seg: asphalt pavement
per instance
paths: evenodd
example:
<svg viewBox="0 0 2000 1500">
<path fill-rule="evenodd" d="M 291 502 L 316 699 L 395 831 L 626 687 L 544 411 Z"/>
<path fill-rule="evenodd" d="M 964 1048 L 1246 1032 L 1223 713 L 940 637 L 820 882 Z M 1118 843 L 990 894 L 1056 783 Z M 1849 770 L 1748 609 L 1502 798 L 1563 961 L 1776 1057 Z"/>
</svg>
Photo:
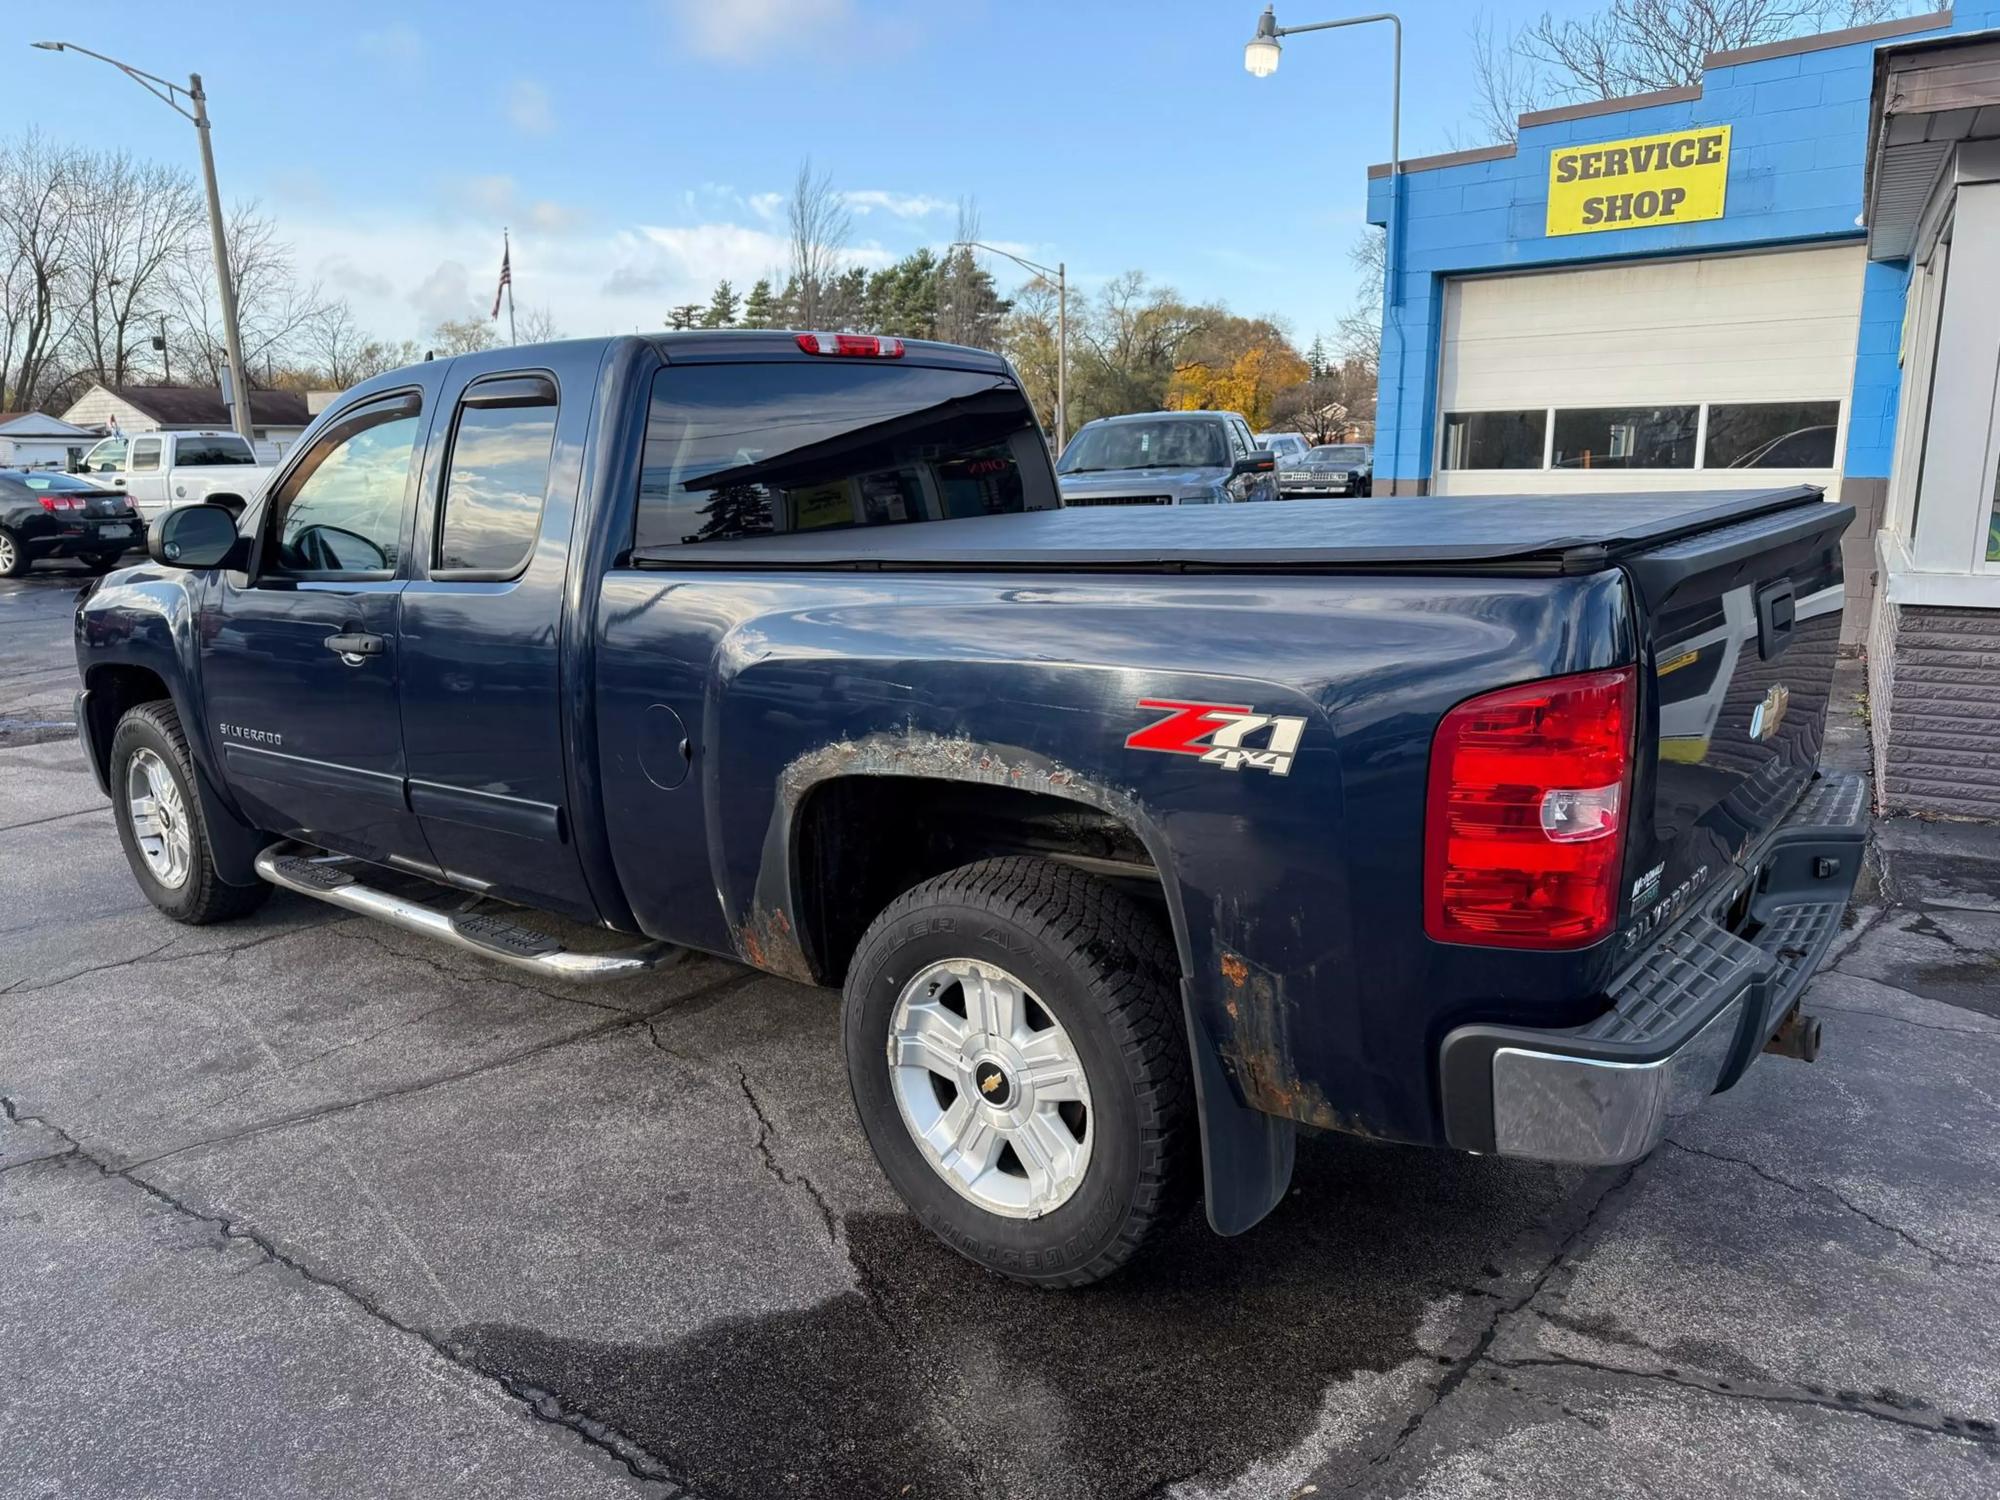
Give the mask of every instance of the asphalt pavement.
<svg viewBox="0 0 2000 1500">
<path fill-rule="evenodd" d="M 8 1496 L 239 1496 L 1172 1497 L 1355 1495 L 1989 1496 L 2000 1490 L 2000 835 L 1993 830 L 1889 824 L 1837 955 L 1808 1002 L 1825 1016 L 1825 1053 L 1815 1066 L 1768 1057 L 1638 1167 L 1593 1173 L 1320 1137 L 1303 1143 L 1292 1197 L 1250 1235 L 1219 1241 L 1196 1214 L 1127 1275 L 1086 1292 L 1035 1293 L 983 1274 L 931 1241 L 886 1189 L 852 1119 L 837 1044 L 837 997 L 700 957 L 621 988 L 546 984 L 281 892 L 252 919 L 204 930 L 173 926 L 144 903 L 125 868 L 107 808 L 69 734 L 69 610 L 81 573 L 0 582 L 0 1463 Z M 1843 695 L 1837 758 L 1865 762 L 1857 679 Z"/>
</svg>

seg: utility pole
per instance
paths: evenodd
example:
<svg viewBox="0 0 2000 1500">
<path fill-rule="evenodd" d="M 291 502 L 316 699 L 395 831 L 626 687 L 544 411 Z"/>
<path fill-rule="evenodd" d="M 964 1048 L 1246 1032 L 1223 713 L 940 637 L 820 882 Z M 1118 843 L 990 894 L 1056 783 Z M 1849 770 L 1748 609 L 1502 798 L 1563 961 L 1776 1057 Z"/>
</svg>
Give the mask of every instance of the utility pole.
<svg viewBox="0 0 2000 1500">
<path fill-rule="evenodd" d="M 964 248 L 982 250 L 1008 259 L 1046 281 L 1053 276 L 1058 291 L 1057 368 L 1057 391 L 1055 415 L 1056 438 L 1055 449 L 1058 455 L 1066 445 L 1068 433 L 1066 396 L 1069 349 L 1067 330 L 1067 297 L 1066 262 L 1061 262 L 1053 269 L 982 241 L 956 241 L 947 248 L 949 252 Z"/>
<path fill-rule="evenodd" d="M 200 75 L 191 73 L 188 92 L 193 105 L 192 118 L 198 132 L 209 215 L 213 254 L 218 280 L 227 365 L 231 388 L 231 409 L 235 430 L 248 442 L 254 443 L 251 398 L 243 357 L 233 270 L 230 262 L 210 135 L 210 127 Z"/>
<path fill-rule="evenodd" d="M 244 367 L 233 272 L 229 260 L 225 228 L 210 139 L 210 124 L 200 75 L 191 73 L 186 88 L 106 55 L 71 43 L 41 40 L 30 45 L 53 52 L 72 51 L 117 68 L 195 125 L 199 139 L 220 305 L 223 318 L 230 405 L 235 429 L 247 441 L 253 441 L 250 394 Z M 191 109 L 179 102 L 182 95 L 188 99 Z"/>
</svg>

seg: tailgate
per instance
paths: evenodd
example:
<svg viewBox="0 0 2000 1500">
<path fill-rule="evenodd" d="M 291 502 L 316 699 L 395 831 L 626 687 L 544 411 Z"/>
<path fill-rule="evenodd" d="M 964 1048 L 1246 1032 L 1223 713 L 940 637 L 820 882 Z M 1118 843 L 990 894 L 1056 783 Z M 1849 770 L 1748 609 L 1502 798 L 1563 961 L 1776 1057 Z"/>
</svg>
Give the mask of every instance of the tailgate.
<svg viewBox="0 0 2000 1500">
<path fill-rule="evenodd" d="M 1817 769 L 1840 634 L 1844 588 L 1840 539 L 1855 514 L 1851 507 L 1803 498 L 1798 505 L 1676 541 L 1623 560 L 1638 597 L 1645 635 L 1644 682 L 1651 687 L 1635 781 L 1635 812 L 1627 854 L 1624 936 L 1628 948 L 1676 917 L 1702 892 L 1731 877 L 1744 855 L 1795 807 Z"/>
</svg>

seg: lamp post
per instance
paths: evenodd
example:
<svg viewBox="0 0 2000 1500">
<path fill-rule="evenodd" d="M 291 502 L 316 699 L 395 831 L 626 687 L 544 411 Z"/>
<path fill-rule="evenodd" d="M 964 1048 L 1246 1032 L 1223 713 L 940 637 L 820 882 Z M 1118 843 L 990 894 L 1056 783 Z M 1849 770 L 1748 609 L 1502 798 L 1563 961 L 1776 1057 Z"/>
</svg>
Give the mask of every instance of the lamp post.
<svg viewBox="0 0 2000 1500">
<path fill-rule="evenodd" d="M 1397 381 L 1400 394 L 1403 371 L 1399 276 L 1401 169 L 1400 146 L 1400 95 L 1402 32 L 1400 17 L 1393 13 L 1375 13 L 1316 23 L 1286 27 L 1277 26 L 1272 5 L 1267 5 L 1260 15 L 1252 38 L 1244 47 L 1245 70 L 1258 77 L 1267 77 L 1276 71 L 1282 55 L 1281 37 L 1387 21 L 1393 29 L 1391 148 L 1387 242 L 1385 246 L 1385 324 L 1396 329 Z M 1392 452 L 1392 467 L 1398 456 Z"/>
<path fill-rule="evenodd" d="M 199 74 L 191 74 L 186 88 L 100 53 L 71 43 L 43 41 L 31 44 L 41 50 L 77 52 L 117 68 L 195 125 L 199 140 L 223 325 L 231 410 L 234 428 L 248 442 L 254 442 L 249 390 L 244 367 L 234 283 L 229 261 L 225 229 L 215 170 L 205 92 Z M 185 96 L 192 108 L 183 106 L 179 97 Z"/>
<path fill-rule="evenodd" d="M 983 250 L 1010 260 L 1046 280 L 1053 277 L 1058 291 L 1058 362 L 1055 419 L 1057 435 L 1056 449 L 1059 455 L 1067 441 L 1067 409 L 1066 396 L 1068 353 L 1067 326 L 1066 263 L 1060 262 L 1052 269 L 1009 251 L 981 242 L 967 240 L 954 242 L 948 249 L 965 248 Z"/>
</svg>

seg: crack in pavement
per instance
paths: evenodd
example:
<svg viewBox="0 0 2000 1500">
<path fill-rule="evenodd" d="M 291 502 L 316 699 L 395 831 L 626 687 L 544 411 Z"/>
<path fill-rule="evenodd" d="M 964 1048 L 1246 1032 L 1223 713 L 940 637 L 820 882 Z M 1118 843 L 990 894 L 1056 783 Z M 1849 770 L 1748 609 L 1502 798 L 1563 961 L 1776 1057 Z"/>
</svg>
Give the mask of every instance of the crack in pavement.
<svg viewBox="0 0 2000 1500">
<path fill-rule="evenodd" d="M 6 825 L 0 825 L 0 833 L 35 827 L 54 822 L 86 816 L 95 813 L 109 814 L 112 810 L 109 804 L 104 804 L 70 812 L 51 815 Z"/>
<path fill-rule="evenodd" d="M 1556 1271 L 1593 1228 L 1605 1207 L 1629 1188 L 1645 1161 L 1627 1166 L 1599 1192 L 1574 1228 L 1560 1240 L 1546 1265 L 1536 1274 L 1523 1294 L 1514 1299 L 1493 1298 L 1497 1304 L 1468 1354 L 1454 1363 L 1432 1389 L 1430 1399 L 1410 1415 L 1383 1451 L 1371 1457 L 1363 1470 L 1341 1488 L 1343 1493 L 1354 1491 L 1407 1445 L 1426 1421 L 1456 1391 L 1482 1362 L 1495 1361 L 1489 1353 L 1507 1318 L 1530 1306 Z"/>
<path fill-rule="evenodd" d="M 1991 1042 L 2000 1042 L 2000 1031 L 1938 1025 L 1888 1013 L 1834 1005 L 1816 1001 L 1811 1004 L 1811 1012 L 1819 1014 L 1841 1014 L 1883 1021 L 1949 1035 L 1970 1037 Z M 1895 993 L 1908 995 L 1907 991 L 1895 990 Z M 1850 975 L 1846 977 L 1864 978 L 1868 976 Z"/>
<path fill-rule="evenodd" d="M 88 976 L 117 969 L 142 965 L 176 963 L 198 958 L 222 956 L 225 968 L 241 953 L 306 932 L 336 926 L 342 920 L 362 920 L 358 918 L 345 918 L 303 924 L 267 933 L 244 943 L 187 949 L 172 953 L 166 952 L 184 940 L 182 935 L 176 935 L 155 947 L 130 957 L 87 967 L 40 983 L 30 984 L 24 979 L 0 989 L 0 996 L 33 994 L 56 988 Z"/>
<path fill-rule="evenodd" d="M 694 1055 L 674 1047 L 662 1039 L 655 1021 L 670 1012 L 661 1012 L 646 1018 L 647 1033 L 654 1048 L 668 1057 L 725 1082 L 728 1068 L 759 1126 L 759 1135 L 753 1144 L 764 1169 L 784 1185 L 804 1191 L 817 1208 L 828 1235 L 830 1246 L 843 1252 L 864 1307 L 886 1337 L 911 1362 L 923 1359 L 914 1337 L 891 1312 L 882 1277 L 864 1257 L 818 1185 L 803 1174 L 792 1173 L 778 1162 L 770 1144 L 776 1135 L 775 1126 L 749 1082 L 747 1070 L 740 1065 Z M 985 1497 L 989 1491 L 977 1461 L 978 1446 L 960 1429 L 945 1403 L 934 1403 L 928 1414 L 942 1433 L 975 1497 Z"/>
<path fill-rule="evenodd" d="M 1777 1174 L 1749 1159 L 1685 1144 L 1668 1138 L 1662 1144 L 1682 1153 L 1744 1167 L 1765 1181 L 1808 1199 L 1823 1194 L 1851 1213 L 1872 1225 L 1900 1239 L 1941 1266 L 1963 1269 L 1989 1269 L 1993 1263 L 1985 1260 L 1962 1260 L 1937 1249 L 1910 1232 L 1871 1213 L 1828 1184 L 1816 1181 L 1808 1185 L 1801 1185 Z"/>
<path fill-rule="evenodd" d="M 423 1328 L 404 1321 L 355 1288 L 297 1258 L 252 1226 L 197 1208 L 167 1190 L 134 1175 L 134 1167 L 113 1167 L 71 1134 L 43 1117 L 21 1114 L 14 1100 L 0 1095 L 0 1113 L 9 1123 L 38 1125 L 70 1144 L 69 1152 L 19 1165 L 80 1161 L 107 1178 L 122 1179 L 176 1213 L 196 1223 L 211 1226 L 225 1238 L 249 1243 L 269 1261 L 345 1299 L 367 1316 L 404 1335 L 415 1338 L 448 1363 L 495 1386 L 523 1406 L 534 1421 L 560 1428 L 619 1463 L 635 1478 L 665 1488 L 670 1497 L 690 1494 L 684 1482 L 642 1444 L 602 1421 L 565 1405 L 557 1395 L 479 1364 L 463 1346 L 447 1343 Z"/>
<path fill-rule="evenodd" d="M 393 959 L 413 961 L 456 983 L 492 984 L 553 1000 L 629 1017 L 636 1013 L 615 1006 L 542 988 L 528 983 L 508 973 L 469 972 L 451 967 L 436 954 L 419 950 L 403 951 L 385 942 L 373 923 L 365 922 L 349 930 L 343 930 L 339 935 L 364 941 Z M 497 962 L 490 966 L 498 969 Z"/>
<path fill-rule="evenodd" d="M 771 1145 L 776 1132 L 773 1123 L 750 1083 L 746 1069 L 739 1065 L 735 1069 L 738 1086 L 757 1123 L 758 1134 L 753 1146 L 765 1171 L 784 1185 L 802 1190 L 816 1207 L 830 1244 L 837 1248 L 842 1245 L 837 1216 L 816 1184 L 806 1174 L 790 1172 L 778 1161 Z"/>
<path fill-rule="evenodd" d="M 765 976 L 754 971 L 729 975 L 678 996 L 649 1013 L 620 1013 L 620 1019 L 612 1020 L 523 1048 L 485 1062 L 354 1099 L 338 1101 L 191 1142 L 129 1163 L 123 1170 L 131 1171 L 198 1150 L 233 1143 L 272 1131 L 313 1122 L 373 1104 L 402 1098 L 506 1068 L 559 1048 L 638 1026 L 674 1010 L 689 1000 L 707 997 L 735 987 L 743 987 Z"/>
<path fill-rule="evenodd" d="M 1488 1363 L 1500 1368 L 1570 1367 L 1606 1374 L 1654 1381 L 1726 1399 L 1739 1399 L 1768 1404 L 1803 1406 L 1864 1417 L 1931 1434 L 1985 1446 L 2000 1446 L 2000 1434 L 1990 1420 L 1942 1415 L 1927 1417 L 1922 1403 L 1895 1404 L 1854 1391 L 1833 1391 L 1807 1386 L 1793 1387 L 1703 1379 L 1674 1369 L 1652 1371 L 1565 1355 L 1540 1357 L 1488 1356 Z"/>
</svg>

